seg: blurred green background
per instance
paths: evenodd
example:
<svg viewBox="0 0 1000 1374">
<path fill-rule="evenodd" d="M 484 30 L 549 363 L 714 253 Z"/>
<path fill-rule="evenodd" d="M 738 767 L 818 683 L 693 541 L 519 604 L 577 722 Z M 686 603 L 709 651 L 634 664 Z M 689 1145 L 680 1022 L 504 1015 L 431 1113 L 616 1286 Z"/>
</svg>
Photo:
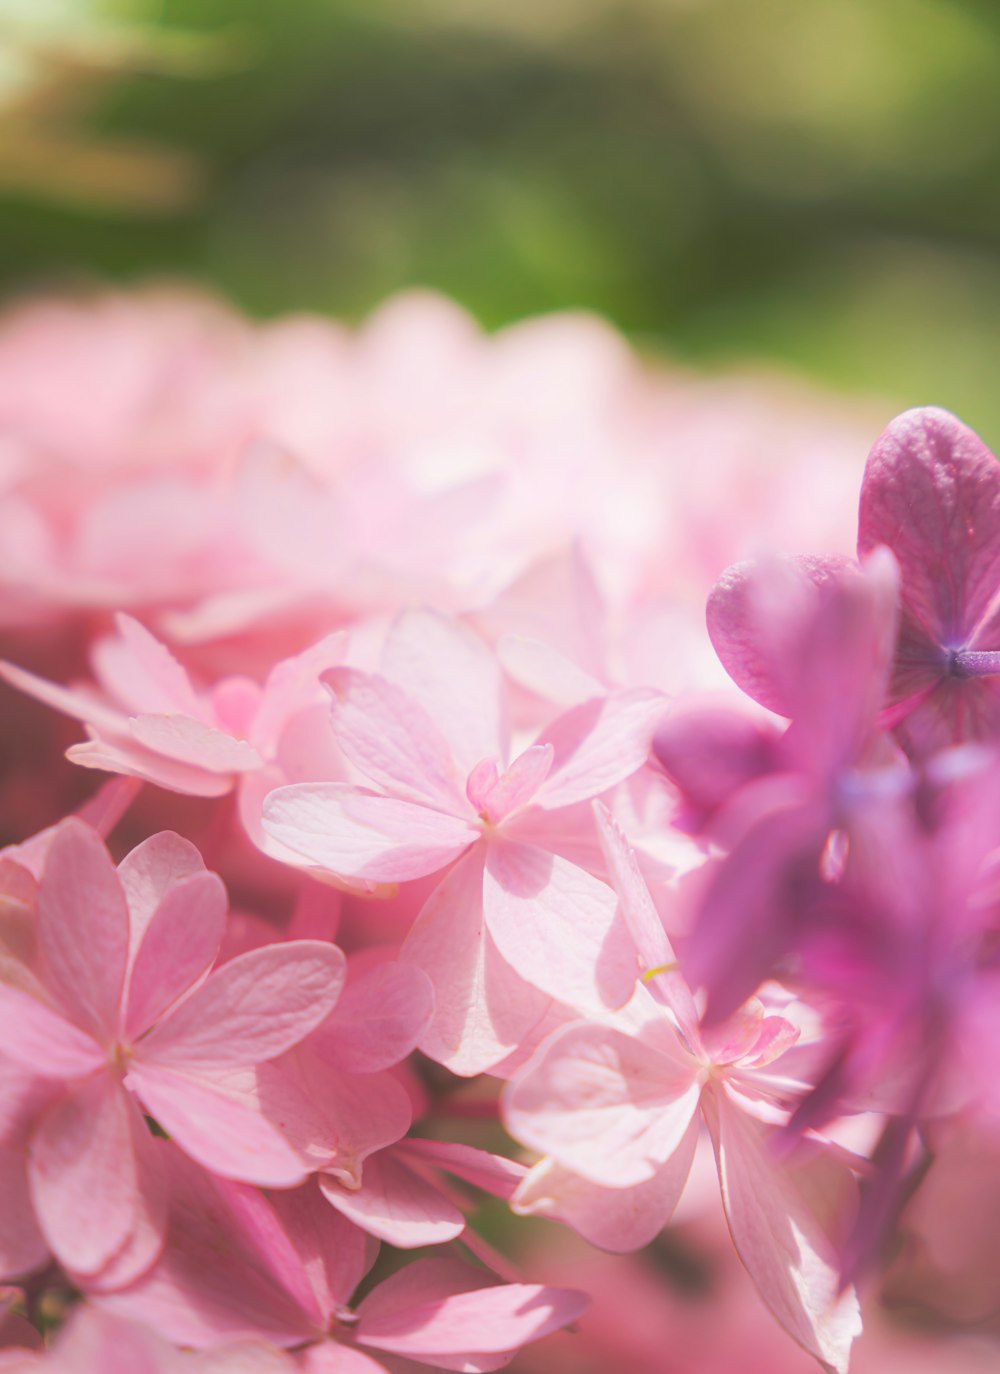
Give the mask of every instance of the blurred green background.
<svg viewBox="0 0 1000 1374">
<path fill-rule="evenodd" d="M 1000 12 L 997 0 L 160 0 L 0 0 L 0 289 L 8 295 L 50 283 L 192 276 L 260 315 L 305 308 L 357 319 L 395 288 L 422 283 L 451 293 L 490 325 L 556 307 L 588 306 L 607 314 L 644 348 L 713 368 L 750 358 L 777 360 L 811 377 L 910 403 L 942 402 L 1000 444 Z"/>
</svg>

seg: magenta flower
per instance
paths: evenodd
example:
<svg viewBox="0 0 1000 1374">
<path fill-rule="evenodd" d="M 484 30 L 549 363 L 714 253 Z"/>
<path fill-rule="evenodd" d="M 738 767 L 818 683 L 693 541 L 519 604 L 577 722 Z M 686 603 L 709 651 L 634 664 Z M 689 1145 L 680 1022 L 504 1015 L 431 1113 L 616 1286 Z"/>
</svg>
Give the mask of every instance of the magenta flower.
<svg viewBox="0 0 1000 1374">
<path fill-rule="evenodd" d="M 637 972 L 636 955 L 607 886 L 559 851 L 587 845 L 593 822 L 585 802 L 632 774 L 645 762 L 662 699 L 658 692 L 635 688 L 595 698 L 564 713 L 509 762 L 499 668 L 486 646 L 459 623 L 427 613 L 413 611 L 400 618 L 388 637 L 381 676 L 340 667 L 323 676 L 334 697 L 333 723 L 338 745 L 370 786 L 320 782 L 279 788 L 265 802 L 266 833 L 341 879 L 390 884 L 448 870 L 420 913 L 401 954 L 424 969 L 435 985 L 436 1014 L 421 1049 L 459 1073 L 472 1074 L 497 1063 L 532 1029 L 551 999 L 597 1007 L 626 1001 Z"/>
<path fill-rule="evenodd" d="M 5 1054 L 58 1088 L 30 1131 L 28 1176 L 35 1214 L 51 1249 L 69 1269 L 93 1276 L 119 1260 L 133 1272 L 151 1262 L 162 1239 L 164 1201 L 143 1113 L 148 1113 L 201 1166 L 231 1177 L 288 1188 L 308 1175 L 309 1167 L 273 1122 L 230 1097 L 220 1084 L 228 1071 L 274 1059 L 308 1034 L 331 1010 L 343 981 L 344 959 L 336 947 L 308 940 L 251 951 L 208 976 L 221 939 L 227 907 L 221 880 L 205 870 L 194 847 L 170 832 L 153 836 L 129 854 L 116 871 L 98 835 L 77 820 L 67 820 L 54 833 L 37 894 L 36 960 L 15 979 L 7 966 L 0 984 L 0 1026 Z"/>
<path fill-rule="evenodd" d="M 901 569 L 901 619 L 887 712 L 911 748 L 921 753 L 959 741 L 997 739 L 1000 726 L 1000 465 L 978 436 L 945 410 L 930 408 L 911 410 L 893 420 L 871 451 L 865 471 L 860 498 L 858 552 L 863 557 L 882 544 L 892 550 Z"/>
</svg>

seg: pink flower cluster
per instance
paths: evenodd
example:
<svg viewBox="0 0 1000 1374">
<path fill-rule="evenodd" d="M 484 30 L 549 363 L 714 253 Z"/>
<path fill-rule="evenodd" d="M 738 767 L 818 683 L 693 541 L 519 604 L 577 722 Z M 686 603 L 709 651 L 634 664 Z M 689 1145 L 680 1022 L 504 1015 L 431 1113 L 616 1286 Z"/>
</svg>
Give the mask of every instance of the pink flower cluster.
<svg viewBox="0 0 1000 1374">
<path fill-rule="evenodd" d="M 919 1295 L 941 1275 L 941 1190 L 970 1151 L 985 1175 L 1000 1156 L 997 1074 L 1000 670 L 1000 468 L 973 435 L 943 411 L 914 411 L 889 425 L 863 476 L 858 563 L 847 557 L 863 425 L 768 387 L 644 375 L 612 331 L 585 317 L 528 322 L 487 340 L 451 305 L 431 297 L 400 298 L 354 334 L 312 319 L 255 328 L 202 300 L 142 296 L 26 305 L 0 324 L 0 573 L 9 754 L 0 807 L 10 842 L 0 853 L 0 1175 L 0 1370 L 375 1374 L 421 1367 L 490 1371 L 585 1313 L 585 1294 L 523 1275 L 482 1234 L 482 1201 L 559 1221 L 607 1251 L 638 1250 L 700 1196 L 711 1164 L 735 1251 L 776 1322 L 825 1369 L 844 1373 L 862 1320 L 854 1284 L 880 1274 L 892 1239 L 896 1293 Z M 1000 1297 L 995 1283 L 945 1288 L 943 1315 L 977 1321 Z M 950 1277 L 984 1263 L 972 1226 L 947 1248 Z M 46 1349 L 22 1319 L 55 1309 L 64 1325 Z M 732 568 L 708 591 L 729 556 L 778 550 Z"/>
</svg>

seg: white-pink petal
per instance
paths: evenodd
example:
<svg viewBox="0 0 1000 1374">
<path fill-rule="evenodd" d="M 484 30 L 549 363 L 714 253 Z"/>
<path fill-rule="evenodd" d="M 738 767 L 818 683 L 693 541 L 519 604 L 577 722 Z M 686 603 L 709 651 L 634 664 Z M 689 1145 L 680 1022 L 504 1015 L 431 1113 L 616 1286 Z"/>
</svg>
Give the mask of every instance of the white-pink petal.
<svg viewBox="0 0 1000 1374">
<path fill-rule="evenodd" d="M 784 1329 L 828 1371 L 846 1374 L 852 1342 L 861 1332 L 860 1314 L 854 1288 L 839 1292 L 839 1265 L 834 1248 L 803 1199 L 787 1166 L 768 1153 L 764 1127 L 737 1107 L 723 1091 L 715 1091 L 707 1103 L 706 1115 L 715 1144 L 724 1206 L 735 1247 L 765 1302 Z"/>
<path fill-rule="evenodd" d="M 478 847 L 451 870 L 426 901 L 400 951 L 400 958 L 423 969 L 434 986 L 435 1014 L 419 1045 L 423 1052 L 463 1077 L 489 1070 L 518 1046 L 549 1007 L 550 999 L 523 980 L 499 953 L 483 919 L 483 852 Z"/>
<path fill-rule="evenodd" d="M 312 783 L 282 787 L 269 794 L 265 801 L 263 826 L 268 835 L 333 874 L 385 883 L 403 881 L 434 873 L 459 856 L 481 836 L 475 823 L 416 803 L 376 795 L 341 784 Z"/>
<path fill-rule="evenodd" d="M 133 960 L 141 942 L 143 935 L 159 905 L 172 886 L 195 873 L 206 871 L 200 852 L 191 842 L 172 831 L 162 831 L 150 836 L 130 851 L 118 866 L 118 875 L 124 889 L 128 905 L 131 930 L 131 956 Z"/>
<path fill-rule="evenodd" d="M 381 790 L 388 794 L 453 812 L 465 810 L 463 788 L 464 779 L 437 724 L 408 692 L 382 677 L 346 667 L 336 667 L 323 674 L 321 679 L 333 697 L 331 716 L 336 740 L 350 762 Z"/>
<path fill-rule="evenodd" d="M 555 754 L 552 769 L 537 797 L 537 804 L 547 809 L 555 809 L 597 796 L 636 771 L 648 758 L 654 729 L 665 708 L 665 698 L 653 689 L 628 689 L 583 703 L 564 713 L 545 730 L 536 742 L 553 744 Z"/>
<path fill-rule="evenodd" d="M 575 1007 L 597 1010 L 624 1005 L 632 993 L 637 975 L 637 956 L 628 929 L 619 913 L 616 895 L 608 886 L 567 860 L 537 847 L 497 839 L 488 846 L 483 888 L 483 910 L 486 926 L 503 958 L 530 984 L 559 1001 Z"/>
<path fill-rule="evenodd" d="M 172 761 L 201 769 L 210 774 L 228 775 L 256 770 L 263 766 L 263 759 L 248 741 L 235 738 L 213 726 L 188 716 L 177 714 L 141 714 L 130 718 L 128 724 L 131 735 L 141 746 Z"/>
<path fill-rule="evenodd" d="M 698 1106 L 701 1089 L 697 1064 L 672 1058 L 611 1027 L 577 1022 L 552 1036 L 508 1087 L 504 1097 L 504 1120 L 514 1137 L 593 1182 L 611 1187 L 628 1187 L 650 1180 L 683 1144 Z"/>
<path fill-rule="evenodd" d="M 409 1248 L 446 1242 L 460 1236 L 466 1224 L 463 1215 L 435 1185 L 407 1166 L 395 1149 L 387 1149 L 372 1155 L 365 1161 L 359 1187 L 347 1188 L 333 1178 L 321 1174 L 319 1180 L 320 1189 L 329 1203 L 355 1224 L 377 1237 L 401 1248 Z"/>
</svg>

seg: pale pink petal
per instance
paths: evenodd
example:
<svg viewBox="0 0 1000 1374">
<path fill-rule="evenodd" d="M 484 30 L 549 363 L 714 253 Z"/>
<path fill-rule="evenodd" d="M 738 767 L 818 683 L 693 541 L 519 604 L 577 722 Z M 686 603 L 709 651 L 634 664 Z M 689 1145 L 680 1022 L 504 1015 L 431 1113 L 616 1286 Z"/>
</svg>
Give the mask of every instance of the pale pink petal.
<svg viewBox="0 0 1000 1374">
<path fill-rule="evenodd" d="M 482 758 L 506 756 L 506 723 L 503 717 L 501 675 L 495 656 L 475 633 L 457 621 L 429 610 L 409 610 L 400 615 L 390 631 L 381 657 L 384 674 L 418 702 L 446 738 L 463 779 Z"/>
<path fill-rule="evenodd" d="M 500 955 L 483 922 L 483 853 L 477 848 L 458 864 L 440 883 L 422 908 L 401 950 L 400 959 L 420 966 L 434 984 L 435 1015 L 419 1046 L 425 1053 L 459 1074 L 467 1076 L 483 1072 L 507 1056 L 541 1018 L 549 1004 L 549 998 L 526 983 Z"/>
<path fill-rule="evenodd" d="M 638 1250 L 649 1243 L 670 1220 L 686 1184 L 692 1165 L 699 1132 L 699 1117 L 695 1115 L 675 1153 L 648 1181 L 626 1188 L 613 1188 L 596 1184 L 566 1169 L 551 1159 L 543 1160 L 532 1169 L 513 1197 L 512 1208 L 517 1214 L 547 1216 L 569 1225 L 592 1244 L 614 1252 Z"/>
<path fill-rule="evenodd" d="M 486 793 L 483 800 L 483 812 L 493 824 L 497 824 L 516 810 L 526 805 L 532 800 L 551 769 L 554 753 L 552 745 L 533 745 L 517 757 Z"/>
<path fill-rule="evenodd" d="M 102 771 L 113 772 L 152 783 L 157 786 L 186 795 L 209 797 L 221 796 L 232 790 L 233 777 L 228 774 L 220 776 L 200 768 L 160 756 L 145 749 L 138 742 L 128 738 L 114 742 L 102 736 L 69 747 L 65 753 L 68 760 L 80 766 Z"/>
<path fill-rule="evenodd" d="M 140 1043 L 143 1063 L 180 1067 L 252 1064 L 278 1056 L 299 1042 L 331 1012 L 345 979 L 346 961 L 338 947 L 317 941 L 294 941 L 251 950 L 223 965 Z"/>
<path fill-rule="evenodd" d="M 131 713 L 180 713 L 204 720 L 204 707 L 194 691 L 188 674 L 164 645 L 131 616 L 119 613 L 114 617 L 118 635 L 97 642 L 92 653 L 92 662 L 96 674 L 107 692 Z"/>
<path fill-rule="evenodd" d="M 42 1002 L 21 989 L 0 983 L 0 1041 L 5 1055 L 42 1077 L 57 1079 L 83 1077 L 102 1067 L 107 1059 L 99 1044 L 89 1035 L 79 1029 Z"/>
<path fill-rule="evenodd" d="M 124 891 L 109 854 L 96 832 L 72 818 L 60 824 L 54 835 L 38 894 L 38 928 L 46 981 L 75 1021 L 99 1037 L 113 1035 L 117 1027 L 128 954 L 129 920 Z"/>
<path fill-rule="evenodd" d="M 551 1157 L 590 1181 L 612 1187 L 625 1187 L 649 1181 L 683 1144 L 697 1110 L 701 1089 L 697 1064 L 678 1055 L 675 1059 L 611 1027 L 576 1023 L 555 1034 L 508 1086 L 504 1096 L 504 1119 L 515 1139 Z"/>
<path fill-rule="evenodd" d="M 87 724 L 104 734 L 120 737 L 128 735 L 128 720 L 125 714 L 100 702 L 83 691 L 62 687 L 8 662 L 0 660 L 0 677 L 16 689 L 29 695 L 63 714 Z"/>
<path fill-rule="evenodd" d="M 433 873 L 453 860 L 479 838 L 480 830 L 470 821 L 415 803 L 371 794 L 345 785 L 316 783 L 278 788 L 265 799 L 263 826 L 268 835 L 332 873 L 380 882 L 403 881 Z"/>
<path fill-rule="evenodd" d="M 390 961 L 376 966 L 349 980 L 335 1008 L 317 1033 L 314 1042 L 316 1051 L 344 1070 L 354 1073 L 373 1073 L 401 1062 L 416 1048 L 433 1015 L 434 1001 L 433 987 L 427 975 L 413 964 Z"/>
<path fill-rule="evenodd" d="M 526 1175 L 526 1167 L 512 1160 L 464 1144 L 413 1137 L 398 1142 L 397 1152 L 405 1156 L 409 1155 L 441 1168 L 492 1195 L 509 1200 Z"/>
<path fill-rule="evenodd" d="M 135 1110 L 120 1085 L 105 1074 L 88 1080 L 73 1093 L 53 1104 L 42 1117 L 30 1145 L 29 1176 L 36 1215 L 54 1253 L 67 1268 L 83 1274 L 95 1273 L 108 1263 L 130 1238 L 139 1207 L 137 1171 L 130 1116 Z"/>
<path fill-rule="evenodd" d="M 252 739 L 255 746 L 270 756 L 276 748 L 284 726 L 291 716 L 310 704 L 317 694 L 320 675 L 343 660 L 347 643 L 347 633 L 341 630 L 332 633 L 294 657 L 281 661 L 272 668 L 267 677 L 259 707 L 253 723 Z"/>
<path fill-rule="evenodd" d="M 355 1224 L 379 1238 L 403 1249 L 446 1242 L 460 1235 L 466 1225 L 463 1215 L 438 1188 L 410 1168 L 390 1149 L 371 1155 L 365 1162 L 359 1187 L 348 1188 L 331 1177 L 320 1175 L 319 1186 L 328 1202 Z"/>
<path fill-rule="evenodd" d="M 666 710 L 666 701 L 662 694 L 651 689 L 631 689 L 613 693 L 571 708 L 548 727 L 535 743 L 552 743 L 555 753 L 552 769 L 536 798 L 538 806 L 554 809 L 594 797 L 626 778 L 648 760 L 654 729 Z"/>
<path fill-rule="evenodd" d="M 304 1366 L 291 1355 L 286 1354 L 272 1346 L 250 1341 L 241 1341 L 211 1351 L 188 1355 L 181 1374 L 300 1374 Z"/>
<path fill-rule="evenodd" d="M 167 892 L 146 929 L 133 963 L 129 984 L 125 1032 L 130 1038 L 138 1038 L 208 971 L 216 957 L 225 930 L 227 903 L 225 887 L 216 874 L 204 871 L 179 880 Z"/>
<path fill-rule="evenodd" d="M 606 689 L 606 685 L 571 659 L 543 641 L 519 634 L 508 633 L 501 636 L 497 643 L 498 657 L 506 672 L 517 682 L 545 700 L 567 707 L 578 705 L 601 695 Z"/>
<path fill-rule="evenodd" d="M 562 1327 L 580 1316 L 589 1302 L 583 1293 L 524 1284 L 489 1285 L 489 1275 L 448 1259 L 426 1259 L 407 1266 L 378 1286 L 359 1306 L 356 1338 L 366 1346 L 416 1357 L 488 1354 L 510 1351 Z"/>
<path fill-rule="evenodd" d="M 861 1332 L 861 1319 L 853 1287 L 839 1293 L 839 1262 L 833 1246 L 806 1205 L 787 1167 L 768 1152 L 764 1127 L 739 1109 L 724 1092 L 717 1092 L 706 1104 L 706 1113 L 716 1149 L 724 1206 L 736 1249 L 768 1307 L 787 1332 L 829 1371 L 846 1374 L 852 1341 Z"/>
<path fill-rule="evenodd" d="M 187 716 L 177 714 L 169 715 L 141 714 L 130 718 L 128 724 L 131 734 L 142 747 L 173 761 L 194 766 L 213 774 L 228 774 L 253 771 L 263 766 L 262 758 L 248 741 L 237 739 L 212 726 Z"/>
<path fill-rule="evenodd" d="M 561 857 L 531 846 L 496 840 L 488 846 L 482 898 L 485 923 L 502 957 L 532 986 L 571 1006 L 598 1009 L 625 1004 L 632 992 L 639 971 L 636 951 L 619 911 L 615 893 L 605 884 Z"/>
<path fill-rule="evenodd" d="M 23 1146 L 11 1147 L 0 1144 L 0 1216 L 3 1220 L 0 1226 L 0 1280 L 8 1280 L 31 1272 L 46 1265 L 49 1258 L 49 1247 L 39 1227 L 32 1204 L 28 1184 L 26 1155 Z"/>
<path fill-rule="evenodd" d="M 333 696 L 332 721 L 336 739 L 347 758 L 378 787 L 390 795 L 436 807 L 449 812 L 465 812 L 463 780 L 448 745 L 433 719 L 405 690 L 380 677 L 342 666 L 324 673 L 321 680 Z"/>
<path fill-rule="evenodd" d="M 292 1145 L 271 1122 L 206 1081 L 156 1065 L 135 1065 L 126 1082 L 141 1100 L 148 1111 L 182 1150 L 204 1167 L 220 1175 L 266 1187 L 291 1187 L 303 1181 L 310 1171 Z"/>
<path fill-rule="evenodd" d="M 691 1043 L 697 1043 L 698 1014 L 689 988 L 678 967 L 676 957 L 639 867 L 634 851 L 609 811 L 600 801 L 593 804 L 598 834 L 613 886 L 618 896 L 621 911 L 638 954 L 643 975 L 655 997 L 673 1010 L 680 1026 Z"/>
<path fill-rule="evenodd" d="M 205 866 L 196 846 L 172 831 L 162 831 L 149 837 L 129 852 L 118 866 L 118 874 L 125 892 L 129 910 L 131 930 L 131 953 L 133 960 L 148 926 L 160 903 L 174 884 L 196 873 L 205 872 Z"/>
</svg>

